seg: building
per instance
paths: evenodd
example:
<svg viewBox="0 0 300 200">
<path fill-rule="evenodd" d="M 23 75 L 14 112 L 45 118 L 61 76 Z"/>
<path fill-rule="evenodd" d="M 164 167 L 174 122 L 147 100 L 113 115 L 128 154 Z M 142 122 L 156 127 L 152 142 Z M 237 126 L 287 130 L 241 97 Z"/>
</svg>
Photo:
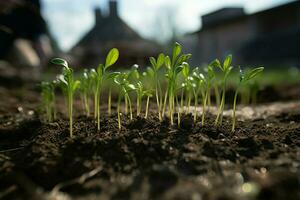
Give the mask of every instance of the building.
<svg viewBox="0 0 300 200">
<path fill-rule="evenodd" d="M 191 35 L 197 35 L 198 40 L 196 50 L 194 53 L 198 63 L 207 63 L 216 58 L 223 58 L 230 53 L 234 55 L 234 59 L 238 64 L 251 65 L 279 66 L 288 65 L 300 65 L 300 1 L 295 1 L 289 3 L 255 13 L 251 14 L 246 14 L 243 8 L 227 8 L 221 9 L 206 15 L 202 16 L 202 29 Z"/>
<path fill-rule="evenodd" d="M 117 1 L 109 1 L 109 15 L 103 16 L 100 8 L 95 8 L 95 24 L 93 28 L 72 48 L 71 52 L 77 60 L 77 62 L 84 66 L 96 66 L 100 63 L 103 63 L 108 52 L 111 48 L 115 47 L 119 49 L 120 53 L 120 57 L 117 63 L 117 65 L 122 67 L 131 66 L 136 63 L 142 66 L 148 63 L 150 56 L 156 55 L 163 50 L 159 45 L 152 41 L 144 39 L 140 36 L 121 19 L 118 13 L 118 6 Z"/>
</svg>

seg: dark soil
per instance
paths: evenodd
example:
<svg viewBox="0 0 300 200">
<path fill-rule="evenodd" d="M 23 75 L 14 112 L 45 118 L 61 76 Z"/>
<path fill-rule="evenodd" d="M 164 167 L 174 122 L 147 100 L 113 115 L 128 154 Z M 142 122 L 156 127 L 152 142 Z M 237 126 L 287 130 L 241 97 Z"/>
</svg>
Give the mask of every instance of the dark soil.
<svg viewBox="0 0 300 200">
<path fill-rule="evenodd" d="M 202 127 L 200 123 L 193 125 L 191 116 L 186 116 L 183 120 L 181 129 L 170 126 L 167 120 L 161 123 L 155 116 L 151 115 L 149 119 L 137 118 L 130 122 L 123 117 L 123 124 L 122 131 L 118 132 L 116 116 L 104 116 L 101 122 L 101 132 L 97 132 L 95 124 L 92 119 L 81 117 L 76 118 L 74 126 L 74 137 L 70 138 L 68 134 L 68 121 L 62 120 L 49 124 L 43 123 L 35 117 L 22 122 L 17 128 L 1 128 L 0 140 L 1 149 L 10 149 L 11 151 L 1 152 L 0 156 L 1 192 L 3 199 L 32 199 L 39 195 L 37 188 L 42 189 L 44 195 L 59 183 L 64 183 L 79 177 L 88 172 L 98 169 L 97 173 L 83 181 L 75 181 L 62 187 L 61 191 L 66 193 L 75 199 L 94 199 L 99 196 L 105 199 L 251 199 L 300 199 L 300 112 L 281 115 L 262 120 L 240 122 L 236 133 L 231 134 L 229 122 L 220 127 L 212 127 L 213 119 L 210 115 L 207 126 Z M 248 191 L 245 187 L 250 185 L 253 190 Z"/>
<path fill-rule="evenodd" d="M 81 199 L 87 200 L 98 199 L 132 199 L 136 200 L 159 199 L 173 200 L 177 199 L 206 200 L 251 200 L 255 199 L 260 200 L 300 200 L 300 109 L 287 110 L 266 118 L 239 121 L 236 132 L 231 132 L 231 119 L 225 118 L 222 126 L 217 127 L 213 126 L 214 116 L 208 116 L 206 125 L 202 127 L 199 118 L 197 124 L 193 123 L 192 116 L 188 115 L 182 119 L 181 128 L 170 125 L 166 118 L 161 124 L 153 111 L 147 120 L 136 116 L 132 122 L 123 115 L 122 120 L 122 130 L 118 131 L 117 116 L 107 117 L 103 109 L 100 133 L 96 129 L 96 125 L 93 119 L 82 116 L 76 116 L 74 122 L 74 138 L 69 138 L 68 121 L 62 118 L 50 124 L 42 122 L 36 112 L 38 96 L 33 92 L 26 92 L 25 98 L 22 92 L 10 91 L 5 90 L 6 102 L 0 102 L 0 199 L 11 200 L 44 200 Z M 6 95 L 11 92 L 12 96 Z"/>
</svg>

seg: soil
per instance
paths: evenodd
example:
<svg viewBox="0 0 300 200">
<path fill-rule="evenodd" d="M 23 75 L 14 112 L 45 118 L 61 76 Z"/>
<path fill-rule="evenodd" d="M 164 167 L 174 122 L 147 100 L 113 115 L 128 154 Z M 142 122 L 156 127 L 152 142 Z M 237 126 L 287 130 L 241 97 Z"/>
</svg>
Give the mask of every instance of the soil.
<svg viewBox="0 0 300 200">
<path fill-rule="evenodd" d="M 103 109 L 101 123 L 101 131 L 97 131 L 94 120 L 77 114 L 74 120 L 74 137 L 70 139 L 68 131 L 68 121 L 62 117 L 51 124 L 41 121 L 37 111 L 37 95 L 34 90 L 18 97 L 19 92 L 2 89 L 0 95 L 6 95 L 6 102 L 1 102 L 0 133 L 0 199 L 60 200 L 65 199 L 84 200 L 101 199 L 131 199 L 136 200 L 159 199 L 173 200 L 177 199 L 206 200 L 251 200 L 255 199 L 264 200 L 270 199 L 281 200 L 285 199 L 294 200 L 300 199 L 300 102 L 293 103 L 291 107 L 282 109 L 271 114 L 261 115 L 239 121 L 235 133 L 231 132 L 231 119 L 225 116 L 222 126 L 213 126 L 215 115 L 208 114 L 205 127 L 201 125 L 200 120 L 194 125 L 192 115 L 183 116 L 181 127 L 171 126 L 168 119 L 160 123 L 153 109 L 148 119 L 136 117 L 131 122 L 126 116 L 122 116 L 122 131 L 118 130 L 117 116 L 108 117 Z M 267 108 L 275 104 L 270 103 L 263 105 Z"/>
</svg>

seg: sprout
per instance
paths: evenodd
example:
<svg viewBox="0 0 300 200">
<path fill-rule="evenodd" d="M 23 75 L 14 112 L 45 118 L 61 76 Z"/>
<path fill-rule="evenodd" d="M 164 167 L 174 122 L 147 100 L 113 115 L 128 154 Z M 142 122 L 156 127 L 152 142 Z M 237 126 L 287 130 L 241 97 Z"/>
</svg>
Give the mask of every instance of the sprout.
<svg viewBox="0 0 300 200">
<path fill-rule="evenodd" d="M 182 64 L 188 60 L 191 56 L 191 54 L 184 54 L 180 56 L 181 52 L 181 46 L 179 43 L 175 43 L 173 50 L 172 59 L 168 56 L 165 57 L 165 66 L 167 70 L 165 75 L 167 78 L 167 82 L 168 84 L 167 89 L 165 94 L 163 110 L 162 111 L 163 115 L 165 111 L 165 106 L 168 99 L 168 108 L 169 116 L 171 121 L 171 125 L 175 124 L 174 123 L 173 116 L 175 108 L 175 98 L 177 87 L 177 78 L 179 74 L 182 70 L 183 68 Z"/>
<path fill-rule="evenodd" d="M 195 105 L 194 118 L 194 122 L 196 122 L 197 118 L 197 111 L 196 109 L 198 105 L 198 97 L 200 92 L 201 92 L 202 100 L 202 125 L 204 125 L 205 109 L 206 105 L 207 93 L 203 87 L 206 81 L 206 79 L 202 73 L 200 73 L 199 68 L 195 68 L 192 75 L 194 80 L 195 88 L 194 87 Z"/>
<path fill-rule="evenodd" d="M 42 82 L 41 85 L 41 89 L 42 89 L 41 93 L 42 99 L 42 103 L 45 109 L 46 113 L 46 118 L 48 122 L 51 122 L 56 119 L 55 99 L 55 89 L 57 82 L 55 81 L 51 81 L 53 82 Z"/>
<path fill-rule="evenodd" d="M 136 89 L 136 103 L 137 109 L 136 107 L 137 112 L 137 116 L 139 116 L 141 112 L 142 106 L 142 100 L 144 96 L 147 96 L 147 100 L 146 111 L 145 118 L 147 118 L 146 116 L 148 115 L 149 99 L 152 95 L 151 90 L 147 90 L 141 80 L 141 75 L 138 70 L 138 66 L 136 65 L 134 65 L 134 69 L 131 72 L 131 73 L 134 77 L 136 81 L 135 87 Z M 144 76 L 147 76 L 147 73 L 145 73 Z"/>
<path fill-rule="evenodd" d="M 226 83 L 228 76 L 230 73 L 233 67 L 231 66 L 232 56 L 230 55 L 228 55 L 224 61 L 223 66 L 221 64 L 219 60 L 217 59 L 210 64 L 210 66 L 219 68 L 222 72 L 223 73 L 222 82 L 222 95 L 220 104 L 218 109 L 217 116 L 215 120 L 215 125 L 221 124 L 222 122 L 224 107 L 225 107 Z"/>
<path fill-rule="evenodd" d="M 105 65 L 101 64 L 100 63 L 97 69 L 98 70 L 92 70 L 91 72 L 91 76 L 93 80 L 95 85 L 94 90 L 94 117 L 97 118 L 97 129 L 100 130 L 100 103 L 101 91 L 103 83 L 104 76 L 106 75 L 106 70 L 111 66 L 117 61 L 119 56 L 119 52 L 118 49 L 114 48 L 110 50 L 106 58 L 106 60 Z"/>
<path fill-rule="evenodd" d="M 162 121 L 162 91 L 159 79 L 158 78 L 158 72 L 159 70 L 163 65 L 165 61 L 165 55 L 161 53 L 156 60 L 154 57 L 150 57 L 150 62 L 152 66 L 153 67 L 148 69 L 148 73 L 149 75 L 154 77 L 155 85 L 155 93 L 157 105 L 159 120 Z"/>
<path fill-rule="evenodd" d="M 121 103 L 123 96 L 129 103 L 130 109 L 131 111 L 131 102 L 130 98 L 128 94 L 131 90 L 132 91 L 136 90 L 135 86 L 128 81 L 128 79 L 129 73 L 124 72 L 122 73 L 115 74 L 114 78 L 114 82 L 118 85 L 120 90 L 119 92 L 117 105 L 118 123 L 119 130 L 121 130 L 121 121 L 120 117 L 121 113 Z"/>
<path fill-rule="evenodd" d="M 86 68 L 80 78 L 80 82 L 81 82 L 79 90 L 80 90 L 81 94 L 82 101 L 83 103 L 83 107 L 85 111 L 87 117 L 90 116 L 90 112 L 89 97 L 90 91 L 92 87 L 92 80 L 90 76 L 89 72 Z"/>
<path fill-rule="evenodd" d="M 60 58 L 56 58 L 51 61 L 54 64 L 58 65 L 63 66 L 63 70 L 62 75 L 59 76 L 59 82 L 63 92 L 66 95 L 67 99 L 68 111 L 70 131 L 70 137 L 74 136 L 73 135 L 73 125 L 72 127 L 73 121 L 73 98 L 75 91 L 79 88 L 80 84 L 80 81 L 78 80 L 74 80 L 73 75 L 73 71 L 72 69 L 68 67 L 68 62 Z"/>
<path fill-rule="evenodd" d="M 253 69 L 245 73 L 240 68 L 240 79 L 239 84 L 235 92 L 233 106 L 232 123 L 232 132 L 236 131 L 235 130 L 236 118 L 235 112 L 236 114 L 236 103 L 238 94 L 240 87 L 246 83 L 250 80 L 254 78 L 263 72 L 264 68 L 265 67 L 260 67 Z"/>
<path fill-rule="evenodd" d="M 184 79 L 183 87 L 186 93 L 187 98 L 186 99 L 186 107 L 187 105 L 186 113 L 189 113 L 191 102 L 192 94 L 194 85 L 193 82 L 193 78 L 194 77 L 190 76 L 190 67 L 188 63 L 184 62 L 182 63 L 183 69 L 182 67 L 182 72 Z"/>
</svg>

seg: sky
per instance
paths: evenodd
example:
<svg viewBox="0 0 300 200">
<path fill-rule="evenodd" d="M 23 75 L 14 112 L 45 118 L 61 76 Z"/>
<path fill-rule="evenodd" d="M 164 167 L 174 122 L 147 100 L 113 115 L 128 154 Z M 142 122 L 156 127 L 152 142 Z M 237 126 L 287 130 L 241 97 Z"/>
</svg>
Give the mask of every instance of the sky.
<svg viewBox="0 0 300 200">
<path fill-rule="evenodd" d="M 232 6 L 237 7 L 237 6 L 245 8 L 246 13 L 252 13 L 279 5 L 292 0 L 118 0 L 119 12 L 121 18 L 144 38 L 155 39 L 161 42 L 170 38 L 172 33 L 170 29 L 175 26 L 177 35 L 180 35 L 198 30 L 201 26 L 200 16 L 224 7 Z M 108 12 L 108 0 L 42 0 L 43 6 L 42 13 L 48 23 L 50 31 L 57 41 L 62 50 L 66 51 L 74 46 L 79 39 L 93 27 L 94 23 L 94 7 L 101 7 L 103 15 Z"/>
</svg>

